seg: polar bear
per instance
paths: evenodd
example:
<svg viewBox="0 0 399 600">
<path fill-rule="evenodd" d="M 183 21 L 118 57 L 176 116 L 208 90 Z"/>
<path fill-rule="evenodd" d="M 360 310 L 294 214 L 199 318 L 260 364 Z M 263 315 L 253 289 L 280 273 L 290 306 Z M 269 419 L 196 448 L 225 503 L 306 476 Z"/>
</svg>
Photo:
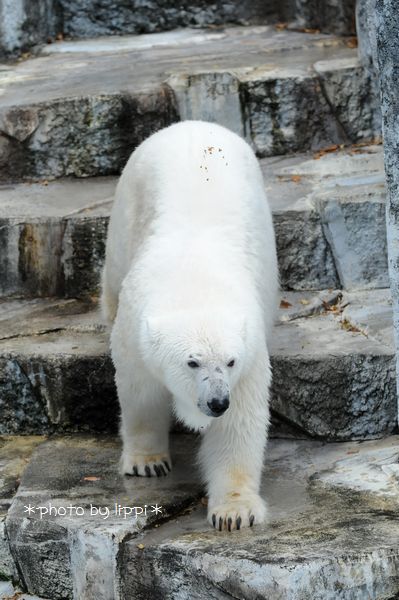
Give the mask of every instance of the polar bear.
<svg viewBox="0 0 399 600">
<path fill-rule="evenodd" d="M 113 325 L 111 335 L 111 352 L 116 371 L 116 382 L 121 411 L 121 435 L 123 442 L 121 465 L 123 474 L 141 476 L 166 475 L 172 467 L 168 444 L 171 409 L 189 427 L 202 432 L 199 462 L 208 493 L 208 520 L 216 529 L 238 529 L 264 521 L 266 508 L 259 491 L 269 417 L 269 390 L 271 375 L 268 347 L 277 304 L 278 276 L 274 232 L 260 167 L 250 146 L 238 136 L 222 126 L 201 121 L 185 121 L 168 127 L 152 135 L 133 152 L 118 182 L 109 225 L 102 283 L 102 307 L 104 315 Z"/>
</svg>

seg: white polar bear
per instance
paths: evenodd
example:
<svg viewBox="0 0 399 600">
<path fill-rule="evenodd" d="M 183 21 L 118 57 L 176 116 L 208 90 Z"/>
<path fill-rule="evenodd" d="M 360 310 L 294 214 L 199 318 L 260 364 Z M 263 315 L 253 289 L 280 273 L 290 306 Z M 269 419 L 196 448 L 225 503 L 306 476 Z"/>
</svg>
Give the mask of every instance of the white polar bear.
<svg viewBox="0 0 399 600">
<path fill-rule="evenodd" d="M 269 416 L 268 400 L 271 375 L 268 347 L 277 301 L 278 279 L 274 233 L 261 172 L 256 158 L 249 146 L 240 137 L 219 125 L 196 121 L 186 121 L 159 131 L 146 140 L 133 152 L 120 178 L 110 219 L 103 276 L 102 306 L 105 317 L 114 323 L 111 335 L 111 349 L 121 410 L 121 435 L 123 440 L 122 469 L 124 474 L 146 476 L 167 474 L 171 467 L 168 439 L 171 406 L 185 424 L 204 433 L 199 458 L 208 493 L 208 520 L 218 529 L 236 529 L 264 521 L 266 509 L 259 491 Z"/>
</svg>

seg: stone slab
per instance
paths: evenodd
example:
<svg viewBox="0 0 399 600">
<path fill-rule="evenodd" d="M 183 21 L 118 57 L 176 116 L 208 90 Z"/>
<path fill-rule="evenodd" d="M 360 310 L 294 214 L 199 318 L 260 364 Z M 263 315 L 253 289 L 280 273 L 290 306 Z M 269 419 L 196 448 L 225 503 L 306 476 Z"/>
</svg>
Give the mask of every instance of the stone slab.
<svg viewBox="0 0 399 600">
<path fill-rule="evenodd" d="M 346 600 L 395 598 L 399 589 L 398 511 L 399 473 L 399 437 L 395 436 L 376 441 L 326 444 L 318 441 L 271 440 L 267 447 L 261 489 L 269 509 L 267 523 L 231 533 L 214 531 L 208 523 L 197 470 L 193 463 L 198 442 L 192 436 L 174 435 L 171 441 L 174 470 L 167 478 L 123 478 L 116 473 L 120 444 L 112 437 L 76 436 L 58 436 L 39 446 L 23 475 L 19 489 L 7 516 L 7 525 L 14 554 L 18 562 L 28 592 L 56 600 L 83 597 L 89 600 L 118 600 L 159 598 L 189 600 L 240 598 L 246 600 L 275 598 L 281 600 L 340 598 Z M 124 506 L 162 505 L 163 514 L 125 519 L 112 513 L 115 502 Z M 82 507 L 85 515 L 62 516 L 60 509 L 65 506 Z M 89 514 L 91 505 L 111 509 L 107 518 Z M 52 514 L 44 513 L 52 505 Z"/>
<path fill-rule="evenodd" d="M 56 600 L 68 598 L 105 599 L 118 598 L 116 573 L 119 563 L 119 551 L 126 539 L 133 539 L 142 531 L 182 512 L 202 495 L 202 485 L 194 474 L 193 460 L 197 442 L 195 437 L 179 434 L 173 439 L 172 452 L 173 469 L 169 476 L 161 479 L 123 477 L 117 472 L 121 449 L 119 441 L 111 437 L 73 436 L 69 437 L 55 437 L 40 446 L 31 460 L 24 474 L 16 497 L 7 515 L 7 529 L 11 545 L 24 587 L 30 592 Z M 116 505 L 129 508 L 122 511 Z"/>
<path fill-rule="evenodd" d="M 341 287 L 351 289 L 388 287 L 387 257 L 385 225 L 385 195 L 382 148 L 378 145 L 369 147 L 350 147 L 326 154 L 319 158 L 315 155 L 261 159 L 266 189 L 273 212 L 278 252 L 281 286 L 286 289 L 303 290 Z M 69 179 L 46 182 L 46 184 L 12 184 L 0 186 L 0 295 L 43 296 L 89 297 L 98 294 L 100 277 L 104 256 L 107 225 L 116 182 L 111 176 L 80 180 Z"/>
<path fill-rule="evenodd" d="M 33 452 L 38 445 L 43 442 L 45 438 L 41 436 L 1 436 L 0 439 L 0 597 L 6 594 L 12 585 L 10 580 L 18 580 L 18 575 L 10 549 L 8 536 L 5 525 L 5 519 L 9 508 L 20 483 L 20 479 L 28 463 Z M 1 589 L 3 584 L 4 591 Z"/>
<path fill-rule="evenodd" d="M 314 442 L 273 441 L 268 446 L 261 492 L 269 504 L 269 523 L 249 530 L 230 533 L 213 531 L 204 523 L 205 509 L 199 505 L 190 514 L 170 521 L 158 529 L 146 532 L 140 539 L 144 548 L 138 549 L 136 540 L 126 543 L 123 554 L 122 597 L 164 598 L 170 600 L 177 596 L 183 600 L 209 598 L 220 600 L 226 598 L 293 600 L 312 598 L 320 600 L 341 598 L 347 600 L 366 598 L 379 599 L 396 597 L 399 589 L 399 555 L 397 543 L 399 532 L 397 519 L 398 501 L 398 478 L 397 467 L 399 452 L 398 437 L 391 437 L 386 440 L 375 442 L 324 445 Z"/>
<path fill-rule="evenodd" d="M 234 130 L 244 133 L 260 157 L 322 147 L 333 143 L 352 142 L 378 135 L 379 130 L 368 72 L 356 64 L 356 50 L 348 48 L 343 40 L 332 36 L 278 30 L 269 26 L 225 28 L 218 32 L 206 31 L 152 34 L 151 41 L 142 41 L 140 35 L 116 41 L 105 40 L 62 42 L 46 47 L 46 53 L 12 65 L 3 65 L 0 71 L 0 175 L 2 181 L 38 180 L 73 175 L 80 177 L 119 173 L 133 148 L 152 132 L 182 118 L 221 120 Z M 335 94 L 329 93 L 322 81 L 327 73 Z M 313 66 L 317 64 L 324 64 L 323 76 Z M 341 122 L 353 122 L 352 128 L 342 126 Z M 223 90 L 223 103 L 217 90 Z"/>
<path fill-rule="evenodd" d="M 299 435 L 334 440 L 377 438 L 391 433 L 397 425 L 393 338 L 390 325 L 391 311 L 389 291 L 379 291 L 346 295 L 342 293 L 284 292 L 279 324 L 275 328 L 271 349 L 273 369 L 272 408 L 276 416 L 298 430 Z M 112 364 L 108 352 L 108 334 L 92 306 L 73 300 L 42 300 L 20 301 L 0 303 L 0 323 L 3 332 L 0 341 L 0 406 L 5 417 L 1 425 L 2 432 L 101 431 L 115 431 L 118 419 L 118 407 L 115 395 Z"/>
<path fill-rule="evenodd" d="M 277 414 L 292 422 L 312 436 L 327 439 L 363 439 L 380 437 L 394 431 L 397 425 L 397 416 L 395 378 L 395 356 L 392 326 L 388 325 L 392 312 L 389 291 L 379 291 L 367 294 L 343 295 L 341 300 L 317 315 L 307 315 L 309 296 L 285 292 L 283 299 L 294 307 L 295 317 L 276 326 L 271 348 L 273 372 L 273 408 Z M 300 306 L 304 303 L 304 317 L 300 317 Z M 362 324 L 360 327 L 358 315 L 362 315 Z"/>
</svg>

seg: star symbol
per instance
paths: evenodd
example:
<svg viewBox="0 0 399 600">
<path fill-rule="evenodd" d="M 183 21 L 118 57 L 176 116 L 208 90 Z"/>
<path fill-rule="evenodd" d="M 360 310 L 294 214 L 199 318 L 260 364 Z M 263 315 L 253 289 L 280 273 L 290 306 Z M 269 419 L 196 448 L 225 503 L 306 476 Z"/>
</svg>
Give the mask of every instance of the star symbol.
<svg viewBox="0 0 399 600">
<path fill-rule="evenodd" d="M 151 506 L 151 512 L 157 514 L 162 512 L 162 506 L 159 506 L 156 502 L 155 506 Z"/>
<path fill-rule="evenodd" d="M 27 511 L 30 516 L 31 513 L 35 513 L 35 507 L 29 503 L 29 505 L 28 506 L 24 506 L 24 510 L 25 514 Z"/>
</svg>

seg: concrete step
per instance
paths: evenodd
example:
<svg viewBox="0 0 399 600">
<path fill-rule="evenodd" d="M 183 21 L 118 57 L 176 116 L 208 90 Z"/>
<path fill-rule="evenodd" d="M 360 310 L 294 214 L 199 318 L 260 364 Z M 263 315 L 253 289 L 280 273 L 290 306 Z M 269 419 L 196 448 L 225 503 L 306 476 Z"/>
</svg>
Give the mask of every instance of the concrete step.
<svg viewBox="0 0 399 600">
<path fill-rule="evenodd" d="M 355 0 L 325 0 L 321 3 L 313 0 L 300 0 L 280 2 L 271 0 L 266 3 L 259 0 L 214 0 L 210 2 L 206 0 L 182 0 L 177 1 L 149 0 L 138 3 L 133 7 L 130 0 L 56 0 L 36 0 L 34 8 L 18 0 L 14 0 L 12 11 L 6 1 L 2 0 L 0 7 L 0 54 L 13 55 L 29 50 L 32 46 L 49 43 L 61 37 L 72 38 L 84 38 L 100 36 L 151 33 L 184 27 L 219 27 L 228 24 L 266 23 L 291 20 L 292 27 L 317 29 L 324 32 L 342 35 L 355 35 Z"/>
<path fill-rule="evenodd" d="M 18 575 L 21 584 L 29 593 L 54 600 L 81 598 L 88 600 L 145 600 L 152 598 L 194 600 L 231 598 L 284 600 L 337 598 L 378 600 L 396 597 L 399 589 L 398 510 L 399 474 L 399 438 L 394 436 L 378 441 L 324 444 L 317 441 L 271 440 L 267 448 L 261 492 L 269 507 L 269 523 L 232 533 L 215 531 L 207 524 L 205 502 L 194 461 L 198 439 L 180 434 L 172 437 L 172 455 L 174 470 L 165 478 L 123 478 L 116 473 L 121 444 L 112 437 L 76 436 L 53 437 L 37 446 L 22 476 L 18 490 L 10 503 L 5 523 L 7 542 L 3 549 Z M 20 437 L 7 443 L 17 455 Z M 2 454 L 2 470 L 7 469 L 7 453 Z"/>
<path fill-rule="evenodd" d="M 388 290 L 375 290 L 368 292 L 346 293 L 325 291 L 316 294 L 308 292 L 284 294 L 279 323 L 276 327 L 271 345 L 273 372 L 272 407 L 276 417 L 292 426 L 292 435 L 300 437 L 312 436 L 330 440 L 366 439 L 384 436 L 395 430 L 397 423 L 394 346 L 392 327 L 391 301 Z M 116 431 L 118 411 L 113 379 L 113 368 L 108 352 L 108 335 L 94 307 L 75 300 L 44 300 L 17 300 L 0 303 L 0 400 L 3 418 L 0 424 L 0 433 L 42 433 L 58 431 Z"/>
<path fill-rule="evenodd" d="M 262 159 L 261 164 L 265 179 L 266 190 L 272 206 L 277 240 L 281 283 L 283 288 L 294 290 L 333 288 L 357 289 L 388 287 L 385 222 L 385 194 L 382 146 L 354 147 L 325 154 L 318 159 L 318 154 Z M 99 177 L 85 180 L 65 179 L 42 184 L 0 185 L 0 295 L 5 296 L 16 295 L 28 297 L 43 296 L 89 297 L 98 293 L 101 269 L 103 263 L 107 225 L 116 179 Z"/>
<path fill-rule="evenodd" d="M 282 154 L 375 138 L 380 132 L 380 121 L 373 81 L 358 63 L 355 49 L 348 48 L 345 40 L 333 36 L 277 30 L 269 26 L 228 28 L 221 31 L 187 30 L 159 34 L 58 43 L 47 46 L 40 56 L 1 67 L 0 76 L 0 179 L 4 181 L 51 178 L 73 175 L 80 177 L 119 173 L 133 148 L 152 132 L 179 119 L 194 118 L 217 121 L 247 138 L 259 156 Z"/>
</svg>

